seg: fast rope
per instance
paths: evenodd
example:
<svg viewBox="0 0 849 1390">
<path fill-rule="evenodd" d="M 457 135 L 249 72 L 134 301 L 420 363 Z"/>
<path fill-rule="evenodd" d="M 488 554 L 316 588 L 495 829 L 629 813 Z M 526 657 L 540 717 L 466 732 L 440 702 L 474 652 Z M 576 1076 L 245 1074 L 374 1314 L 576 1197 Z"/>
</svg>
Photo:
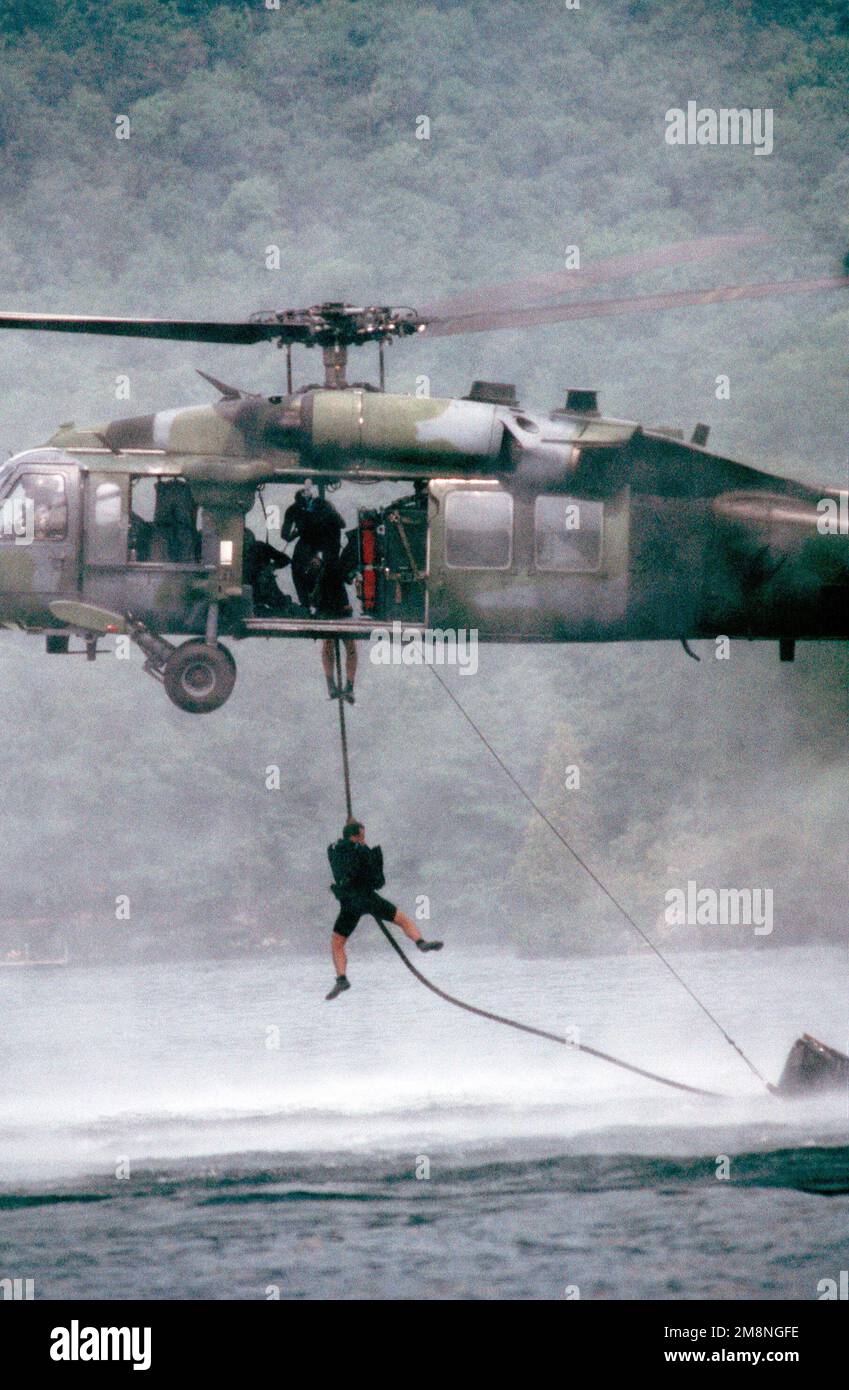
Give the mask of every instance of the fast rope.
<svg viewBox="0 0 849 1390">
<path fill-rule="evenodd" d="M 682 977 L 607 886 L 574 848 L 522 785 L 486 737 L 446 682 L 432 664 L 430 670 L 463 717 L 472 728 L 516 789 L 556 837 L 565 849 L 605 895 L 617 910 L 634 929 L 697 1005 L 719 1031 L 728 1044 L 735 1050 L 755 1077 L 771 1092 L 772 1088 L 756 1066 Z M 696 1090 L 673 1082 L 663 1082 L 689 1090 Z M 617 1065 L 628 1066 L 625 1062 Z M 406 962 L 412 971 L 413 966 Z M 658 1081 L 664 1078 L 654 1077 Z"/>
<path fill-rule="evenodd" d="M 720 1098 L 718 1093 L 676 1081 L 622 1060 L 592 1047 L 553 1033 L 480 1008 L 457 998 L 440 989 L 414 966 L 381 919 L 374 918 L 393 949 L 413 976 L 429 990 L 443 1000 L 471 1014 L 512 1028 L 519 1031 L 549 1040 L 600 1059 L 615 1066 L 677 1090 L 711 1098 Z"/>
</svg>

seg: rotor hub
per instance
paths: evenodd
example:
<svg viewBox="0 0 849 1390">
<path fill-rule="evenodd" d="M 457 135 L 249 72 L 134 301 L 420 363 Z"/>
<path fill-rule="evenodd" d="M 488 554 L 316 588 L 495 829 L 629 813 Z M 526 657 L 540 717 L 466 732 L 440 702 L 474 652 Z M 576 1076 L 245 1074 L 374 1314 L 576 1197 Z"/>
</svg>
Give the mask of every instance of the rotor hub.
<svg viewBox="0 0 849 1390">
<path fill-rule="evenodd" d="M 264 311 L 251 315 L 250 323 L 280 328 L 279 344 L 292 343 L 326 348 L 356 346 L 374 342 L 385 342 L 394 337 L 408 336 L 420 330 L 421 322 L 415 310 L 407 306 L 375 306 L 359 307 L 340 302 L 328 301 L 304 310 Z"/>
</svg>

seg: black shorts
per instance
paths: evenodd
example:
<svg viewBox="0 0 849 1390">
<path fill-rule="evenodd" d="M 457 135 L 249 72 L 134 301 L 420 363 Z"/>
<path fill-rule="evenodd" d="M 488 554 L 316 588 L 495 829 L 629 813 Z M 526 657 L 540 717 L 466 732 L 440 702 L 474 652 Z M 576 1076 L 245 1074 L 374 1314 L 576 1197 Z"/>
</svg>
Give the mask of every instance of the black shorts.
<svg viewBox="0 0 849 1390">
<path fill-rule="evenodd" d="M 386 921 L 393 921 L 398 910 L 395 905 L 375 892 L 347 895 L 341 904 L 341 909 L 332 930 L 347 939 L 351 935 L 363 915 L 371 915 Z"/>
</svg>

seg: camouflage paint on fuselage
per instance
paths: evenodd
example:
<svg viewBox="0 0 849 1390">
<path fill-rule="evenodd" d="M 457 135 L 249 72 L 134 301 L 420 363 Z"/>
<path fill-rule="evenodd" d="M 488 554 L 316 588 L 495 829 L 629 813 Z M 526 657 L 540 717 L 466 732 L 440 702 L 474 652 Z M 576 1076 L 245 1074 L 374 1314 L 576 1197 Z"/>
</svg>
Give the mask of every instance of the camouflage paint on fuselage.
<svg viewBox="0 0 849 1390">
<path fill-rule="evenodd" d="M 80 509 L 92 479 L 140 476 L 186 478 L 204 514 L 203 553 L 197 565 L 93 564 L 90 534 L 74 542 L 74 562 L 51 567 L 62 595 L 121 612 L 130 609 L 161 630 L 199 632 L 211 601 L 222 604 L 222 630 L 244 635 L 251 595 L 242 588 L 241 560 L 244 519 L 260 484 L 297 483 L 304 478 L 409 480 L 430 485 L 427 618 L 432 624 L 479 628 L 481 637 L 496 640 L 647 640 L 727 635 L 803 637 L 849 637 L 849 538 L 821 533 L 819 503 L 829 490 L 805 486 L 714 454 L 671 433 L 566 410 L 546 414 L 484 401 L 418 398 L 354 389 L 311 389 L 286 397 L 244 397 L 121 420 L 91 429 L 62 426 L 51 441 L 54 456 L 78 479 Z M 511 563 L 501 571 L 451 565 L 446 558 L 444 504 L 451 492 L 464 489 L 505 491 L 513 501 Z M 603 542 L 597 567 L 581 572 L 554 572 L 538 563 L 534 527 L 537 498 L 585 499 L 603 512 Z M 39 625 L 48 621 L 38 585 L 46 583 L 47 556 L 0 554 L 0 620 Z M 292 635 L 298 626 L 268 623 L 268 634 Z"/>
</svg>

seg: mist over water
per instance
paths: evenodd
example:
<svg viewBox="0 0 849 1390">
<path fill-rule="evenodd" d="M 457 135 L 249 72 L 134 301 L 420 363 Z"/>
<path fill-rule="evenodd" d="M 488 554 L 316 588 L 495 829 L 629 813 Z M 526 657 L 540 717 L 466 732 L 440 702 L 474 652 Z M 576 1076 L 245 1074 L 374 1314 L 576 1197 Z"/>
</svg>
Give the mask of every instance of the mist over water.
<svg viewBox="0 0 849 1390">
<path fill-rule="evenodd" d="M 461 997 L 557 1031 L 577 1025 L 585 1042 L 690 1083 L 723 1091 L 721 1101 L 679 1094 L 551 1044 L 469 1017 L 429 995 L 361 928 L 351 949 L 352 992 L 333 1004 L 324 1003 L 330 967 L 320 959 L 80 969 L 44 975 L 3 972 L 0 999 L 6 1021 L 0 1137 L 0 1264 L 37 1273 L 41 1297 L 262 1297 L 272 1284 L 286 1297 L 557 1297 L 577 1279 L 585 1297 L 814 1297 L 816 1280 L 845 1265 L 849 1173 L 845 1095 L 788 1103 L 767 1095 L 675 982 L 649 957 L 520 962 L 502 953 L 469 956 L 452 940 L 428 973 Z M 840 1046 L 846 1018 L 829 982 L 841 963 L 837 948 L 681 954 L 676 963 L 771 1081 L 777 1079 L 789 1045 L 804 1029 Z M 717 1161 L 731 1157 L 730 1181 L 717 1181 Z"/>
<path fill-rule="evenodd" d="M 0 1176 L 22 1178 L 82 1173 L 109 1177 L 121 1153 L 139 1162 L 237 1152 L 428 1152 L 431 1146 L 470 1146 L 536 1138 L 586 1149 L 698 1153 L 706 1135 L 727 1125 L 809 1138 L 845 1120 L 845 1097 L 789 1106 L 767 1096 L 719 1034 L 653 958 L 549 962 L 463 956 L 452 941 L 430 975 L 459 996 L 557 1032 L 577 1028 L 582 1041 L 684 1082 L 724 1092 L 729 1099 L 718 1101 L 678 1094 L 579 1054 L 465 1015 L 426 993 L 393 959 L 362 948 L 356 936 L 349 971 L 355 989 L 332 1007 L 322 998 L 332 976 L 324 960 L 63 971 L 39 978 L 6 972 L 0 985 L 13 1048 L 3 1093 Z M 769 1080 L 777 1080 L 789 1046 L 803 1030 L 842 1046 L 845 1021 L 839 1001 L 824 987 L 838 960 L 830 947 L 772 953 L 686 954 L 676 960 Z"/>
</svg>

